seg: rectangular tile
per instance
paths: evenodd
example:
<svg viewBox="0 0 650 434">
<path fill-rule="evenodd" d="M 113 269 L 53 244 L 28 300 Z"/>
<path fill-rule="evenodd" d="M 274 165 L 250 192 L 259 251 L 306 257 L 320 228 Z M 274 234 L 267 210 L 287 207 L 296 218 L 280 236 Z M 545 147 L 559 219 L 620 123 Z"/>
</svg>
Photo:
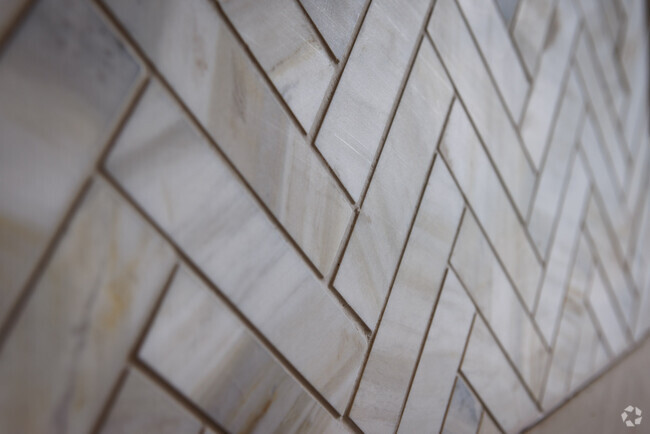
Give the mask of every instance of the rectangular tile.
<svg viewBox="0 0 650 434">
<path fill-rule="evenodd" d="M 444 163 L 438 160 L 435 164 L 420 207 L 380 324 L 349 416 L 363 431 L 377 433 L 395 431 L 411 377 L 434 305 L 447 267 L 447 262 L 462 212 L 464 203 Z M 378 400 L 378 393 L 383 397 Z"/>
<path fill-rule="evenodd" d="M 451 77 L 462 100 L 498 170 L 520 213 L 524 214 L 531 199 L 535 175 L 531 166 L 524 153 L 522 145 L 510 118 L 509 118 L 470 35 L 459 10 L 453 0 L 438 0 L 428 26 L 428 31 Z"/>
<path fill-rule="evenodd" d="M 129 0 L 103 0 L 113 12 L 197 119 L 201 123 L 263 202 L 320 271 L 325 274 L 330 270 L 352 213 L 351 207 L 324 164 L 305 140 L 266 84 L 208 0 L 168 0 L 164 2 L 133 2 Z"/>
<path fill-rule="evenodd" d="M 481 231 L 473 216 L 468 211 L 464 218 L 450 262 L 467 291 L 484 319 L 491 328 L 527 384 L 536 396 L 540 393 L 548 354 L 541 339 L 525 309 L 508 280 Z"/>
<path fill-rule="evenodd" d="M 615 355 L 619 354 L 624 350 L 628 343 L 626 332 L 619 319 L 612 302 L 611 297 L 607 292 L 600 270 L 595 274 L 588 295 L 588 302 L 596 316 L 601 331 L 609 346 Z"/>
<path fill-rule="evenodd" d="M 461 368 L 463 373 L 475 392 L 481 397 L 483 402 L 506 432 L 512 432 L 517 431 L 539 415 L 539 412 L 522 385 L 509 364 L 481 318 L 477 317 L 469 340 Z M 498 381 L 498 387 L 495 387 L 495 381 Z"/>
<path fill-rule="evenodd" d="M 453 271 L 449 270 L 425 341 L 424 346 L 404 409 L 398 431 L 402 433 L 422 432 L 426 431 L 437 432 L 441 428 L 446 408 L 454 385 L 454 381 L 474 315 L 474 308 L 472 304 Z"/>
<path fill-rule="evenodd" d="M 437 142 L 450 105 L 452 94 L 451 86 L 437 57 L 429 43 L 424 41 L 419 52 L 368 190 L 334 282 L 335 287 L 343 297 L 360 316 L 369 328 L 374 329 L 398 261 L 430 167 Z"/>
<path fill-rule="evenodd" d="M 650 315 L 646 314 L 650 311 L 650 284 L 646 284 L 646 286 L 643 291 L 640 302 L 640 311 L 647 313 L 639 316 L 636 326 L 636 329 L 634 335 L 636 340 L 641 339 L 650 329 Z"/>
<path fill-rule="evenodd" d="M 549 137 L 554 130 L 553 125 L 556 106 L 559 102 L 563 88 L 563 79 L 569 67 L 575 39 L 579 30 L 579 16 L 571 1 L 559 1 L 556 8 L 551 17 L 549 34 L 540 55 L 539 68 L 532 83 L 532 89 L 525 112 L 520 124 L 522 138 L 536 167 L 540 167 Z M 561 112 L 556 122 L 562 122 Z"/>
<path fill-rule="evenodd" d="M 140 67 L 88 4 L 82 1 L 67 1 L 65 9 L 55 0 L 45 0 L 34 6 L 23 23 L 4 47 L 0 61 L 0 125 L 2 141 L 0 148 L 0 279 L 2 286 L 0 293 L 0 324 L 4 321 L 20 292 L 104 147 L 109 132 L 140 79 Z M 9 4 L 3 0 L 1 16 L 9 16 Z"/>
<path fill-rule="evenodd" d="M 358 200 L 374 160 L 383 133 L 403 78 L 407 72 L 408 62 L 416 46 L 420 29 L 431 0 L 376 0 L 371 3 L 351 52 L 316 140 L 316 145 L 354 200 Z"/>
<path fill-rule="evenodd" d="M 295 432 L 301 430 L 321 432 L 333 417 L 313 398 L 298 383 L 251 334 L 218 297 L 185 268 L 181 268 L 175 277 L 139 353 L 141 359 L 229 432 Z"/>
<path fill-rule="evenodd" d="M 582 315 L 582 323 L 580 327 L 580 337 L 579 342 L 575 347 L 575 357 L 568 391 L 571 392 L 578 388 L 596 372 L 597 366 L 595 362 L 595 358 L 598 347 L 602 347 L 599 336 L 589 315 Z"/>
<path fill-rule="evenodd" d="M 519 0 L 519 4 L 516 12 L 513 18 L 512 31 L 513 39 L 518 47 L 525 65 L 529 73 L 533 75 L 537 69 L 539 57 L 545 43 L 549 27 L 552 21 L 556 4 L 559 0 Z"/>
<path fill-rule="evenodd" d="M 482 147 L 462 106 L 456 101 L 453 105 L 449 120 L 440 145 L 440 149 L 450 169 L 460 186 L 479 221 L 485 230 L 497 253 L 529 309 L 531 310 L 541 272 L 541 266 L 509 200 Z"/>
<path fill-rule="evenodd" d="M 196 131 L 160 85 L 153 81 L 116 142 L 107 162 L 108 171 L 203 272 L 315 388 L 339 411 L 344 407 L 361 363 L 366 343 L 361 333 L 346 316 L 338 303 L 317 279 L 301 257 L 273 224 L 257 203 L 202 135 Z M 330 381 L 335 375 L 339 382 Z"/>
<path fill-rule="evenodd" d="M 459 0 L 458 4 L 468 24 L 481 51 L 494 80 L 513 119 L 518 120 L 524 107 L 529 87 L 528 79 L 514 47 L 506 26 L 499 12 L 496 2 L 491 0 Z"/>
<path fill-rule="evenodd" d="M 21 433 L 63 432 L 68 433 L 88 432 L 99 415 L 150 312 L 171 271 L 174 257 L 171 250 L 143 220 L 129 206 L 101 181 L 96 181 L 88 191 L 70 225 L 3 346 L 0 361 L 0 424 L 6 432 Z"/>
<path fill-rule="evenodd" d="M 475 434 L 479 426 L 482 412 L 482 406 L 476 397 L 465 383 L 461 377 L 457 377 L 449 406 L 441 433 L 446 434 L 459 434 L 463 433 L 470 434 Z"/>
<path fill-rule="evenodd" d="M 480 426 L 476 434 L 501 434 L 501 430 L 497 427 L 495 423 L 489 415 L 484 411 Z"/>
</svg>

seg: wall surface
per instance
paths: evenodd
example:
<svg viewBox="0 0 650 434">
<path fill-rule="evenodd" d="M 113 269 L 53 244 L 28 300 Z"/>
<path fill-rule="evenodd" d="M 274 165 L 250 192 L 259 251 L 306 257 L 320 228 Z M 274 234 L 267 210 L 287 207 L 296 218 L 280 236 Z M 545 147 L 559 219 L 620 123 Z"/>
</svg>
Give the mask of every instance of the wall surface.
<svg viewBox="0 0 650 434">
<path fill-rule="evenodd" d="M 2 0 L 0 10 L 0 431 L 11 433 L 414 432 L 514 432 L 529 426 L 641 341 L 650 328 L 650 153 L 648 111 L 648 28 L 643 0 Z"/>
</svg>

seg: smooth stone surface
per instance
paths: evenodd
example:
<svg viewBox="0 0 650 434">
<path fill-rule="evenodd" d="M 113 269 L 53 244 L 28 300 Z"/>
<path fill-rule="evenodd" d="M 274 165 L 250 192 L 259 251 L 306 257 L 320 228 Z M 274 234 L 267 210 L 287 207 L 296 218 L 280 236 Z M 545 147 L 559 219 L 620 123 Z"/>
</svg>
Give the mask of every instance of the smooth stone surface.
<svg viewBox="0 0 650 434">
<path fill-rule="evenodd" d="M 601 332 L 602 332 L 607 343 L 614 355 L 620 354 L 628 344 L 628 340 L 624 326 L 622 324 L 614 307 L 611 303 L 600 270 L 596 271 L 591 287 L 588 294 L 588 302 L 596 317 Z"/>
<path fill-rule="evenodd" d="M 475 434 L 478 428 L 482 412 L 482 406 L 474 395 L 462 379 L 461 377 L 457 377 L 452 396 L 447 413 L 442 431 L 443 434 Z"/>
<path fill-rule="evenodd" d="M 537 69 L 539 57 L 545 43 L 548 29 L 551 23 L 556 4 L 559 0 L 520 0 L 511 26 L 513 39 L 518 47 L 525 65 L 529 74 L 533 75 Z"/>
</svg>

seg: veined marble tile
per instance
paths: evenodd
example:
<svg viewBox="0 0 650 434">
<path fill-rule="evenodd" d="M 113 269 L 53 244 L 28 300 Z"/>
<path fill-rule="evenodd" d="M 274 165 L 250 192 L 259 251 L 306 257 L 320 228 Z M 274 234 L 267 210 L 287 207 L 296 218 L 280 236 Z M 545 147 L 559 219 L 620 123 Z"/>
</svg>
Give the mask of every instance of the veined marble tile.
<svg viewBox="0 0 650 434">
<path fill-rule="evenodd" d="M 406 73 L 409 60 L 416 47 L 419 32 L 430 0 L 373 0 L 370 5 L 316 140 L 316 145 L 354 200 L 358 200 L 364 186 L 401 83 Z"/>
<path fill-rule="evenodd" d="M 302 8 L 295 0 L 266 0 L 262 2 L 255 0 L 218 0 L 226 14 L 251 51 L 306 131 L 310 130 L 334 73 L 334 63 Z"/>
<path fill-rule="evenodd" d="M 529 88 L 528 80 L 503 20 L 499 13 L 497 4 L 492 0 L 459 0 L 458 4 L 473 34 L 504 100 L 505 105 L 514 119 L 519 120 Z"/>
<path fill-rule="evenodd" d="M 558 210 L 561 204 L 563 189 L 569 173 L 571 157 L 576 145 L 583 120 L 584 106 L 576 76 L 572 69 L 561 104 L 545 163 L 540 173 L 539 183 L 531 209 L 528 224 L 529 231 L 538 251 L 543 258 L 547 258 L 549 246 L 555 220 L 558 218 Z"/>
<path fill-rule="evenodd" d="M 603 347 L 592 320 L 588 314 L 581 317 L 582 323 L 580 326 L 580 336 L 579 343 L 575 346 L 574 350 L 576 354 L 569 385 L 568 391 L 574 391 L 588 379 L 597 369 L 595 361 L 595 357 L 599 347 Z"/>
<path fill-rule="evenodd" d="M 366 0 L 299 0 L 325 40 L 333 53 L 338 60 L 343 57 L 350 42 L 354 28 L 359 19 Z"/>
<path fill-rule="evenodd" d="M 497 427 L 495 423 L 489 415 L 484 411 L 480 426 L 476 434 L 501 434 L 501 430 Z"/>
<path fill-rule="evenodd" d="M 601 270 L 597 270 L 592 281 L 591 287 L 588 294 L 588 301 L 597 318 L 604 337 L 615 355 L 620 354 L 629 343 L 624 328 L 616 314 L 611 298 L 607 293 L 600 271 Z"/>
<path fill-rule="evenodd" d="M 508 189 L 517 208 L 524 216 L 531 198 L 535 175 L 524 153 L 522 145 L 499 97 L 459 10 L 453 0 L 438 0 L 428 26 L 428 31 L 465 105 L 469 115 L 472 119 Z"/>
<path fill-rule="evenodd" d="M 402 250 L 430 166 L 441 129 L 451 102 L 452 90 L 443 68 L 429 42 L 423 41 L 388 136 L 333 285 L 370 328 L 374 329 Z"/>
<path fill-rule="evenodd" d="M 321 432 L 333 417 L 314 399 L 299 384 L 250 333 L 239 320 L 214 293 L 183 267 L 175 277 L 142 347 L 139 356 L 165 379 L 227 430 L 231 432 Z"/>
<path fill-rule="evenodd" d="M 496 251 L 529 309 L 531 310 L 541 272 L 541 266 L 508 198 L 460 103 L 455 100 L 440 146 L 441 151 L 473 210 L 486 232 Z"/>
<path fill-rule="evenodd" d="M 401 410 L 431 314 L 441 286 L 448 259 L 464 205 L 462 198 L 444 163 L 439 159 L 434 166 L 391 292 L 349 416 L 363 431 L 376 433 L 396 431 Z"/>
<path fill-rule="evenodd" d="M 539 56 L 543 49 L 551 22 L 555 7 L 559 0 L 519 0 L 517 11 L 513 19 L 512 32 L 513 38 L 520 52 L 529 73 L 533 75 L 537 69 L 537 65 Z"/>
<path fill-rule="evenodd" d="M 506 432 L 513 432 L 523 428 L 525 424 L 536 418 L 539 412 L 503 354 L 481 318 L 477 317 L 470 335 L 462 365 L 461 370 L 472 387 Z"/>
<path fill-rule="evenodd" d="M 101 429 L 101 434 L 155 433 L 168 434 L 187 433 L 200 434 L 202 429 L 201 422 L 181 407 L 166 393 L 136 370 L 131 370 L 128 375 L 111 410 L 107 419 Z"/>
<path fill-rule="evenodd" d="M 475 434 L 478 429 L 483 409 L 479 401 L 465 383 L 461 377 L 457 377 L 449 406 L 441 434 L 460 434 L 464 433 L 468 434 Z"/>
<path fill-rule="evenodd" d="M 125 189 L 205 274 L 315 388 L 338 410 L 343 410 L 365 352 L 366 340 L 289 242 L 284 238 L 243 185 L 216 152 L 192 126 L 160 85 L 153 81 L 114 146 L 107 163 L 108 170 Z"/>
<path fill-rule="evenodd" d="M 402 416 L 398 431 L 402 433 L 423 432 L 438 432 L 442 425 L 446 407 L 453 389 L 454 381 L 474 315 L 474 307 L 453 271 L 449 270 L 425 341 L 424 346 Z"/>
<path fill-rule="evenodd" d="M 4 320 L 92 168 L 118 115 L 140 79 L 140 68 L 87 2 L 70 0 L 64 7 L 56 0 L 46 0 L 35 5 L 21 26 L 4 47 L 0 61 L 0 223 L 0 324 Z M 9 17 L 12 6 L 3 0 L 0 16 Z"/>
<path fill-rule="evenodd" d="M 559 1 L 556 8 L 551 17 L 549 34 L 540 55 L 540 61 L 526 109 L 520 125 L 522 138 L 536 167 L 540 166 L 550 134 L 554 131 L 553 124 L 556 106 L 559 102 L 563 88 L 563 80 L 570 62 L 575 39 L 579 30 L 579 17 L 571 1 Z M 556 122 L 555 131 L 559 128 L 558 124 L 562 122 L 562 113 L 560 113 Z M 555 136 L 562 133 L 554 132 Z"/>
<path fill-rule="evenodd" d="M 540 393 L 548 354 L 542 341 L 524 307 L 521 303 L 472 215 L 468 211 L 464 218 L 450 262 L 481 313 L 530 388 L 537 397 Z"/>
<path fill-rule="evenodd" d="M 104 0 L 188 107 L 212 136 L 222 150 L 281 224 L 321 272 L 325 274 L 330 270 L 352 213 L 350 205 L 324 165 L 282 108 L 277 100 L 208 0 L 161 0 L 141 2 L 126 0 Z"/>
<path fill-rule="evenodd" d="M 0 424 L 7 433 L 80 433 L 89 431 L 107 399 L 131 349 L 172 268 L 173 256 L 171 250 L 143 220 L 102 182 L 97 181 L 88 192 L 62 240 L 3 346 L 0 361 Z"/>
<path fill-rule="evenodd" d="M 545 272 L 535 313 L 535 320 L 547 343 L 552 343 L 566 290 L 571 271 L 570 267 L 580 231 L 589 193 L 590 183 L 586 172 L 580 159 L 575 159 L 570 180 L 567 189 L 550 253 L 549 259 L 546 264 Z"/>
</svg>

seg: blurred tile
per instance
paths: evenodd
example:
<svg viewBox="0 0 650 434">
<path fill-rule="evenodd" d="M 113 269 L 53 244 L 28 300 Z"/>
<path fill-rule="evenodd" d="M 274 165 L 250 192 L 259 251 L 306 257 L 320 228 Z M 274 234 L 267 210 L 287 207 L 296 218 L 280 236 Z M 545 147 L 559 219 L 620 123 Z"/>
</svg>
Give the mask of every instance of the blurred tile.
<svg viewBox="0 0 650 434">
<path fill-rule="evenodd" d="M 489 415 L 484 411 L 480 426 L 476 434 L 500 434 L 501 430 L 497 427 L 495 423 Z"/>
<path fill-rule="evenodd" d="M 621 324 L 614 306 L 612 304 L 611 298 L 607 292 L 599 269 L 595 274 L 588 295 L 588 301 L 597 319 L 601 331 L 614 354 L 618 355 L 623 352 L 628 343 L 628 341 L 624 327 Z"/>
<path fill-rule="evenodd" d="M 23 8 L 29 4 L 29 0 L 3 0 L 2 4 L 3 12 L 0 16 L 0 37 L 4 36 L 4 35 L 10 28 L 14 21 L 20 13 Z"/>
<path fill-rule="evenodd" d="M 579 343 L 574 347 L 575 357 L 570 378 L 570 383 L 565 393 L 575 391 L 587 380 L 594 374 L 599 367 L 596 364 L 596 353 L 601 346 L 604 349 L 593 322 L 589 315 L 583 315 L 581 318 Z"/>
<path fill-rule="evenodd" d="M 557 0 L 519 0 L 518 8 L 513 18 L 512 29 L 512 35 L 515 42 L 518 47 L 527 70 L 532 76 L 536 72 L 540 53 L 542 52 L 547 36 L 547 31 L 550 25 Z"/>
<path fill-rule="evenodd" d="M 462 379 L 461 377 L 457 377 L 442 431 L 443 434 L 475 434 L 479 426 L 482 412 L 482 407 L 475 396 Z"/>
<path fill-rule="evenodd" d="M 509 25 L 516 10 L 519 0 L 495 0 L 503 17 L 506 26 L 510 26 Z"/>
</svg>

